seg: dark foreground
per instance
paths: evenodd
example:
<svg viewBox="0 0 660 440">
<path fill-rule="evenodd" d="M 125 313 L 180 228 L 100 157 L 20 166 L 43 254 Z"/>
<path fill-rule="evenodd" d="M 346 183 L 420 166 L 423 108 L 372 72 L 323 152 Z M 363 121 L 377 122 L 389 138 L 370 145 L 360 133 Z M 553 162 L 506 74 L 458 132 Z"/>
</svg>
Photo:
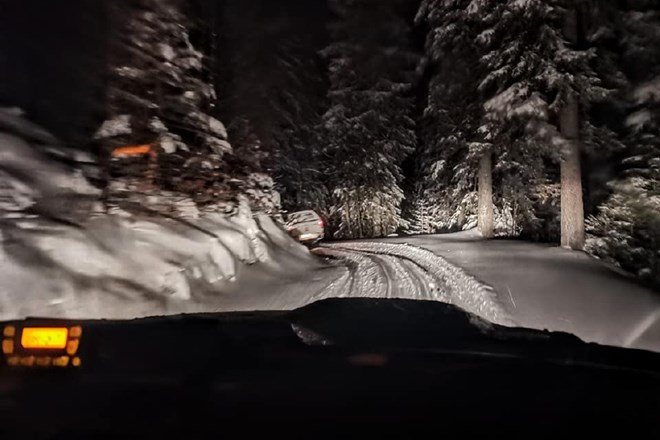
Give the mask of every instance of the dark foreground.
<svg viewBox="0 0 660 440">
<path fill-rule="evenodd" d="M 236 437 L 333 438 L 357 437 L 406 438 L 445 434 L 454 437 L 475 434 L 546 437 L 583 431 L 590 434 L 616 431 L 641 433 L 656 439 L 660 433 L 657 416 L 660 405 L 660 354 L 586 344 L 572 336 L 489 325 L 449 305 L 436 302 L 362 299 L 325 300 L 294 312 L 242 313 L 163 318 L 131 321 L 92 321 L 65 325 L 81 324 L 80 366 L 63 368 L 11 367 L 0 363 L 0 433 L 3 438 L 214 438 Z M 16 323 L 19 332 L 25 323 Z"/>
</svg>

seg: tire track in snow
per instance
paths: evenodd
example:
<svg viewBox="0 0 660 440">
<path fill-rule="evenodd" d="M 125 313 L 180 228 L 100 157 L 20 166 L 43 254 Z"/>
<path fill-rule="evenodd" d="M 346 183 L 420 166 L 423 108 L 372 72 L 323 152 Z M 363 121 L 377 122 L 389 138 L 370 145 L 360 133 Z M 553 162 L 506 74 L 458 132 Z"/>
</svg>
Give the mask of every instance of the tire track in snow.
<svg viewBox="0 0 660 440">
<path fill-rule="evenodd" d="M 394 289 L 394 278 L 391 273 L 387 265 L 381 263 L 378 258 L 374 258 L 374 257 L 370 255 L 366 255 L 369 260 L 371 260 L 372 264 L 379 268 L 380 272 L 382 275 L 381 279 L 385 279 L 386 285 L 385 296 L 388 298 L 392 298 L 393 293 Z"/>
<path fill-rule="evenodd" d="M 334 292 L 328 288 L 323 297 L 383 297 L 383 288 L 387 288 L 387 281 L 383 282 L 386 278 L 383 274 L 383 269 L 371 259 L 363 254 L 350 251 L 344 251 L 339 249 L 321 248 L 316 248 L 313 252 L 318 255 L 338 259 L 344 262 L 348 268 L 351 277 L 349 286 L 347 290 L 343 292 Z"/>
<path fill-rule="evenodd" d="M 319 255 L 337 258 L 355 265 L 354 273 L 358 281 L 353 287 L 359 286 L 361 290 L 351 289 L 349 296 L 391 297 L 391 290 L 397 291 L 396 297 L 414 299 L 431 299 L 452 304 L 494 323 L 512 325 L 513 321 L 498 301 L 492 288 L 478 281 L 456 266 L 427 250 L 408 245 L 371 242 L 348 242 L 325 245 L 313 251 Z M 384 279 L 378 280 L 374 266 L 382 266 L 387 273 Z M 365 277 L 376 281 L 371 283 L 370 288 L 365 290 Z"/>
<path fill-rule="evenodd" d="M 388 289 L 388 298 L 402 298 L 409 297 L 412 291 L 421 297 L 425 286 L 420 283 L 416 283 L 411 272 L 402 266 L 401 259 L 388 255 L 369 254 L 369 256 L 383 268 L 383 271 L 387 273 Z"/>
<path fill-rule="evenodd" d="M 386 298 L 392 298 L 394 293 L 394 280 L 396 279 L 396 275 L 392 273 L 391 269 L 387 265 L 383 263 L 382 258 L 375 257 L 371 255 L 366 255 L 370 260 L 379 267 L 384 278 L 386 282 L 386 286 L 385 295 Z"/>
<path fill-rule="evenodd" d="M 450 298 L 445 285 L 447 280 L 442 276 L 436 275 L 426 269 L 414 260 L 404 257 L 396 257 L 389 255 L 392 259 L 402 265 L 407 272 L 417 278 L 418 282 L 416 285 L 421 289 L 420 299 L 445 302 L 450 302 Z M 382 255 L 371 251 L 359 251 L 375 255 Z"/>
<path fill-rule="evenodd" d="M 417 284 L 424 287 L 422 294 L 424 300 L 438 300 L 437 295 L 439 287 L 437 280 L 426 271 L 420 270 L 421 268 L 412 261 L 404 259 L 400 259 L 400 263 L 404 270 L 408 271 L 413 277 L 417 279 Z"/>
<path fill-rule="evenodd" d="M 360 296 L 394 298 L 409 298 L 414 295 L 418 295 L 420 291 L 426 291 L 419 282 L 420 275 L 414 276 L 410 269 L 403 266 L 403 259 L 391 256 L 364 252 L 344 251 L 339 249 L 317 248 L 314 253 L 322 256 L 339 259 L 348 267 L 352 278 L 348 292 L 342 292 L 339 296 L 343 297 L 350 296 Z M 418 268 L 414 269 L 419 272 Z"/>
<path fill-rule="evenodd" d="M 438 281 L 424 270 L 421 266 L 402 258 L 389 255 L 370 252 L 359 252 L 352 250 L 345 250 L 338 247 L 324 247 L 313 249 L 314 253 L 320 256 L 339 260 L 349 269 L 352 279 L 347 291 L 332 293 L 328 291 L 320 295 L 318 299 L 330 297 L 365 297 L 439 300 L 436 296 L 431 293 L 434 287 L 437 293 Z M 382 276 L 370 276 L 375 272 L 377 267 Z M 371 279 L 371 284 L 367 281 Z"/>
<path fill-rule="evenodd" d="M 399 279 L 403 278 L 411 282 L 404 291 L 403 295 L 397 296 L 403 298 L 410 298 L 410 292 L 416 292 L 416 299 L 432 300 L 445 302 L 449 302 L 449 296 L 443 287 L 446 283 L 445 278 L 434 275 L 418 263 L 411 259 L 405 257 L 397 256 L 371 251 L 360 250 L 359 252 L 369 255 L 373 257 L 380 256 L 381 261 L 386 260 L 386 266 L 392 265 L 396 268 L 397 276 L 393 279 Z M 340 245 L 335 246 L 340 248 Z M 355 252 L 355 250 L 350 251 Z"/>
</svg>

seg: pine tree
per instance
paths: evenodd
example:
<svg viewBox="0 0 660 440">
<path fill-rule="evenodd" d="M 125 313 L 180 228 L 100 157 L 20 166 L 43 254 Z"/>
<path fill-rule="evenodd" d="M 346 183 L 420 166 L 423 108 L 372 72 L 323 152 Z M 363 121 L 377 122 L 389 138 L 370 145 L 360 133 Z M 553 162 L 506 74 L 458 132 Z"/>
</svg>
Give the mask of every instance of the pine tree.
<svg viewBox="0 0 660 440">
<path fill-rule="evenodd" d="M 325 98 L 317 95 L 312 91 L 325 89 L 318 84 L 320 76 L 302 60 L 298 59 L 291 73 L 291 82 L 287 92 L 286 105 L 282 114 L 287 115 L 288 123 L 277 138 L 278 154 L 276 158 L 275 173 L 279 185 L 283 187 L 289 209 L 313 208 L 320 213 L 325 213 L 327 209 L 326 205 L 327 191 L 325 184 L 325 178 L 321 173 L 323 166 L 321 124 L 321 111 L 317 104 L 325 102 Z"/>
<path fill-rule="evenodd" d="M 114 147 L 121 145 L 151 144 L 155 146 L 158 154 L 157 188 L 186 193 L 200 203 L 213 203 L 234 197 L 225 158 L 232 153 L 225 128 L 222 123 L 208 113 L 216 98 L 214 88 L 203 79 L 205 57 L 192 45 L 190 37 L 191 23 L 177 0 L 137 0 L 112 6 L 113 29 L 109 78 L 108 103 L 108 118 L 98 130 L 96 137 L 103 145 L 106 158 Z M 127 166 L 122 163 L 117 166 L 108 166 L 114 174 Z M 135 179 L 136 172 L 128 167 L 129 180 Z"/>
<path fill-rule="evenodd" d="M 534 0 L 522 2 L 512 0 L 507 2 L 483 2 L 485 9 L 485 28 L 477 38 L 486 51 L 481 60 L 487 72 L 479 87 L 488 99 L 485 104 L 485 131 L 496 157 L 495 169 L 500 183 L 502 204 L 511 206 L 514 211 L 514 221 L 523 228 L 533 226 L 537 221 L 534 211 L 535 195 L 530 189 L 546 183 L 546 161 L 560 159 L 562 166 L 562 243 L 573 248 L 581 248 L 584 234 L 580 152 L 580 142 L 585 136 L 581 120 L 591 103 L 604 100 L 610 93 L 603 85 L 601 76 L 594 71 L 593 64 L 596 53 L 594 49 L 584 49 L 577 46 L 578 25 L 576 11 L 570 2 L 559 0 L 548 1 Z"/>
<path fill-rule="evenodd" d="M 227 92 L 224 110 L 231 125 L 248 120 L 252 131 L 260 140 L 260 152 L 263 156 L 259 173 L 265 172 L 272 176 L 275 188 L 282 194 L 282 208 L 287 210 L 314 209 L 320 213 L 324 211 L 324 189 L 320 149 L 321 145 L 320 126 L 326 88 L 317 43 L 316 31 L 309 27 L 314 25 L 304 18 L 291 14 L 274 3 L 256 2 L 228 2 L 225 13 L 230 18 L 224 25 L 227 53 L 227 67 L 224 71 Z M 260 32 L 246 33 L 245 27 L 258 28 Z"/>
<path fill-rule="evenodd" d="M 229 127 L 229 136 L 232 141 L 234 154 L 229 163 L 233 171 L 233 175 L 239 178 L 241 182 L 240 191 L 246 194 L 252 211 L 267 213 L 273 215 L 278 214 L 280 209 L 280 196 L 274 189 L 274 182 L 267 169 L 268 153 L 264 150 L 262 142 L 251 126 L 250 121 L 243 119 L 237 119 Z"/>
<path fill-rule="evenodd" d="M 473 9 L 480 4 L 467 0 L 446 1 L 442 0 L 424 0 L 421 5 L 416 18 L 417 24 L 427 28 L 426 50 L 427 62 L 426 70 L 430 73 L 428 96 L 420 126 L 421 145 L 417 153 L 417 166 L 416 177 L 420 186 L 414 195 L 417 206 L 430 205 L 432 232 L 458 230 L 473 223 L 478 211 L 476 189 L 476 177 L 478 173 L 480 158 L 485 156 L 486 145 L 479 129 L 483 111 L 477 87 L 480 73 L 478 51 L 475 41 L 478 13 Z M 417 213 L 413 212 L 412 217 L 418 217 Z"/>
<path fill-rule="evenodd" d="M 630 82 L 628 115 L 625 121 L 627 132 L 628 157 L 624 163 L 627 177 L 637 177 L 646 181 L 642 184 L 654 195 L 660 194 L 660 53 L 656 50 L 660 42 L 660 5 L 652 1 L 641 0 L 630 3 L 629 9 L 623 14 L 625 30 L 623 64 L 628 67 L 625 72 Z"/>
<path fill-rule="evenodd" d="M 322 110 L 325 103 L 325 93 L 327 89 L 316 53 L 310 53 L 308 42 L 299 35 L 292 35 L 286 40 L 277 56 L 278 65 L 283 73 L 283 86 L 275 89 L 273 99 L 273 114 L 278 116 L 278 130 L 273 134 L 274 144 L 274 154 L 272 158 L 273 172 L 278 188 L 282 189 L 283 207 L 290 211 L 305 209 L 313 209 L 321 214 L 326 214 L 327 190 L 325 186 L 325 177 L 322 172 L 324 166 L 322 152 L 323 139 L 321 127 Z"/>
<path fill-rule="evenodd" d="M 602 154 L 620 146 L 615 133 L 595 122 L 590 113 L 590 104 L 610 98 L 612 89 L 621 88 L 621 77 L 612 60 L 598 58 L 594 42 L 566 43 L 565 26 L 575 4 L 569 1 L 425 0 L 419 10 L 418 22 L 428 25 L 427 53 L 432 71 L 422 137 L 424 141 L 419 168 L 426 190 L 420 193 L 432 199 L 437 207 L 438 230 L 450 230 L 469 226 L 476 214 L 486 236 L 491 232 L 491 217 L 498 234 L 540 236 L 554 220 L 547 209 L 555 204 L 546 197 L 555 194 L 552 181 L 556 176 L 553 163 L 562 163 L 565 170 L 572 170 L 573 180 L 565 178 L 564 195 L 575 195 L 578 201 L 565 208 L 564 213 L 572 213 L 576 234 L 571 241 L 573 247 L 580 248 L 582 198 L 579 159 L 581 154 L 595 150 Z M 494 212 L 490 210 L 491 184 L 496 205 Z M 472 194 L 480 187 L 480 198 Z"/>
<path fill-rule="evenodd" d="M 406 233 L 413 235 L 426 234 L 434 233 L 434 227 L 432 222 L 433 218 L 433 212 L 431 203 L 427 197 L 423 194 L 422 190 L 419 186 L 413 195 L 411 202 L 412 204 L 406 211 L 408 215 L 407 220 L 408 223 L 405 229 Z"/>
<path fill-rule="evenodd" d="M 624 141 L 626 146 L 620 174 L 611 184 L 611 194 L 600 207 L 598 213 L 588 219 L 589 231 L 592 235 L 587 244 L 587 250 L 595 255 L 608 259 L 660 286 L 660 83 L 660 53 L 656 50 L 660 43 L 660 8 L 655 1 L 639 0 L 628 2 L 616 11 L 621 20 L 620 40 L 622 56 L 620 61 L 629 84 L 627 98 Z"/>
<path fill-rule="evenodd" d="M 410 94 L 417 58 L 410 48 L 409 26 L 398 9 L 404 2 L 392 2 L 385 5 L 379 0 L 335 0 L 331 4 L 336 17 L 330 29 L 333 42 L 323 51 L 330 64 L 330 90 L 328 97 L 330 107 L 323 116 L 327 143 L 325 154 L 328 159 L 327 179 L 331 194 L 330 224 L 337 229 L 336 236 L 349 237 L 379 236 L 390 234 L 404 224 L 400 206 L 403 199 L 401 163 L 415 146 L 414 122 L 411 118 L 413 103 Z"/>
</svg>

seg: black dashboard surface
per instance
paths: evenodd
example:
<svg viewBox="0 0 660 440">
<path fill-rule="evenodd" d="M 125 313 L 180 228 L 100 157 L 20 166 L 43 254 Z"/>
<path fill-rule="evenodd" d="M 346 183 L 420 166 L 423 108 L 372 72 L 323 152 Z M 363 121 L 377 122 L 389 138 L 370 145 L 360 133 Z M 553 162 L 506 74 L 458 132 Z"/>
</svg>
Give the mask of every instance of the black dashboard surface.
<svg viewBox="0 0 660 440">
<path fill-rule="evenodd" d="M 29 370 L 0 364 L 0 433 L 3 438 L 150 438 L 267 437 L 323 438 L 366 437 L 407 438 L 446 435 L 488 434 L 545 437 L 579 433 L 643 433 L 660 439 L 660 360 L 658 354 L 587 344 L 570 335 L 499 327 L 485 323 L 447 304 L 399 300 L 340 299 L 323 301 L 293 312 L 241 313 L 153 318 L 129 321 L 77 321 L 84 329 L 80 348 L 81 368 Z"/>
</svg>

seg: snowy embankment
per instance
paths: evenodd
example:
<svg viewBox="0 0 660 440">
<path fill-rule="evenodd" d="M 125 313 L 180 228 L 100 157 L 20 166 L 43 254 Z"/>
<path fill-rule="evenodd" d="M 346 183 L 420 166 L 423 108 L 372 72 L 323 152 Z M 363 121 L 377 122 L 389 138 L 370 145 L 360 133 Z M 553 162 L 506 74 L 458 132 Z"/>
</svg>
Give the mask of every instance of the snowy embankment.
<svg viewBox="0 0 660 440">
<path fill-rule="evenodd" d="M 99 192 L 80 173 L 78 153 L 59 145 L 51 136 L 21 118 L 18 112 L 0 109 L 0 320 L 34 316 L 92 318 L 129 318 L 151 315 L 218 310 L 218 298 L 224 294 L 239 295 L 241 282 L 258 274 L 262 285 L 252 287 L 268 295 L 268 281 L 305 272 L 321 264 L 306 249 L 289 238 L 285 231 L 266 216 L 254 216 L 244 202 L 233 215 L 198 212 L 190 202 L 180 197 L 174 203 L 185 205 L 186 216 L 164 215 L 144 205 L 126 202 L 107 215 L 99 204 Z"/>
<path fill-rule="evenodd" d="M 214 296 L 229 292 L 240 294 L 236 290 L 248 268 L 258 267 L 261 272 L 276 277 L 278 272 L 297 270 L 317 264 L 303 249 L 299 250 L 269 218 L 205 216 L 196 221 L 181 221 L 155 216 L 126 212 L 122 215 L 109 215 L 92 218 L 77 226 L 63 225 L 40 218 L 13 220 L 3 220 L 0 277 L 2 281 L 2 293 L 0 297 L 0 320 L 29 316 L 96 318 L 122 318 L 187 312 L 216 311 Z M 262 284 L 262 291 L 265 295 L 272 293 Z"/>
</svg>

